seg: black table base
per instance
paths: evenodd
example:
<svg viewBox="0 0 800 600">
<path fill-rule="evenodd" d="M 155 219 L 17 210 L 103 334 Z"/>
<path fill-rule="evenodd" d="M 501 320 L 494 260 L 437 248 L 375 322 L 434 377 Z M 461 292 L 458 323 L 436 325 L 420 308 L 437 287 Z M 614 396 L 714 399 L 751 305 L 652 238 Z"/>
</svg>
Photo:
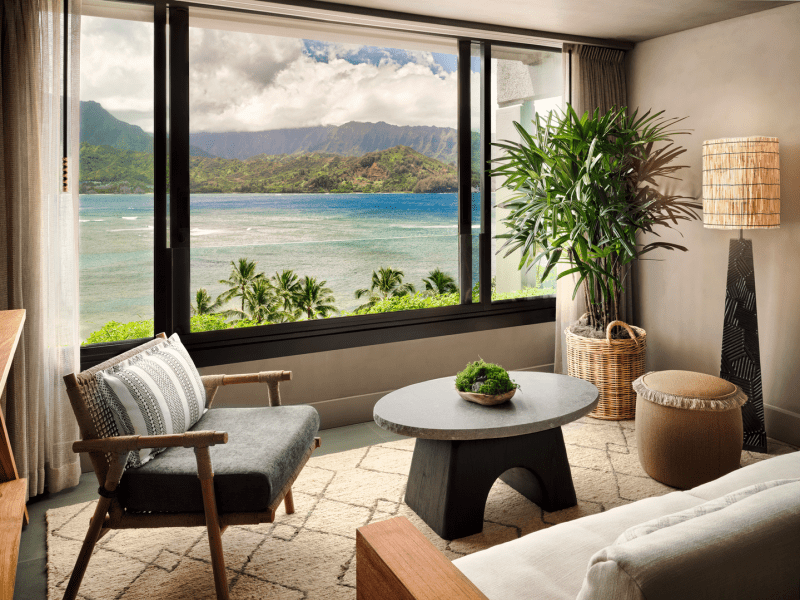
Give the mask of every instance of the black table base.
<svg viewBox="0 0 800 600">
<path fill-rule="evenodd" d="M 557 427 L 549 430 L 513 437 L 475 440 L 443 440 L 417 439 L 411 465 L 405 501 L 441 538 L 450 540 L 482 532 L 485 504 L 492 485 L 499 478 L 545 510 L 551 512 L 574 506 L 577 502 L 561 428 Z"/>
</svg>

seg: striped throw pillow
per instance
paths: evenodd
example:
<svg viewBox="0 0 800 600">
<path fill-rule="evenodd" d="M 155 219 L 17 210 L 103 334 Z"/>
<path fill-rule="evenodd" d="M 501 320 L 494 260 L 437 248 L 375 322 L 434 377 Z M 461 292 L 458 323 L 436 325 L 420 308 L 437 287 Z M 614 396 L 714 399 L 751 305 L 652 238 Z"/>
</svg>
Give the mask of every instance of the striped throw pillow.
<svg viewBox="0 0 800 600">
<path fill-rule="evenodd" d="M 103 400 L 110 406 L 121 435 L 159 435 L 186 432 L 197 422 L 205 411 L 206 396 L 199 373 L 177 334 L 173 334 L 165 343 L 157 345 L 129 359 L 96 374 L 97 383 Z M 131 452 L 128 459 L 128 467 L 137 467 L 147 462 L 164 448 L 156 449 L 144 449 L 137 453 Z"/>
</svg>

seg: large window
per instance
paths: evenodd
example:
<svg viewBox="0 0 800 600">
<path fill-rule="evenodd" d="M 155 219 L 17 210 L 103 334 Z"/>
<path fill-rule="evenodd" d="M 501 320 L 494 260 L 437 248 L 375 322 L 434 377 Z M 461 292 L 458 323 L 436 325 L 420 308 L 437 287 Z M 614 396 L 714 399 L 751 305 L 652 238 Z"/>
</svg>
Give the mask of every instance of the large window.
<svg viewBox="0 0 800 600">
<path fill-rule="evenodd" d="M 133 8 L 123 4 L 108 3 L 103 10 L 83 16 L 81 25 L 80 180 L 80 336 L 89 343 L 152 336 L 154 247 L 153 178 L 153 54 L 154 40 L 152 11 Z"/>
<path fill-rule="evenodd" d="M 551 111 L 561 110 L 563 97 L 561 54 L 543 50 L 512 48 L 494 45 L 492 49 L 491 122 L 492 141 L 511 140 L 519 143 L 520 137 L 513 123 L 519 123 L 528 131 L 532 131 L 532 122 L 537 119 L 546 119 Z M 544 282 L 541 278 L 543 265 L 535 264 L 529 269 L 520 267 L 521 250 L 508 254 L 502 248 L 502 239 L 498 240 L 495 236 L 504 232 L 506 228 L 503 221 L 510 212 L 502 206 L 504 202 L 514 196 L 514 192 L 502 187 L 502 181 L 495 177 L 492 182 L 492 232 L 494 261 L 492 266 L 493 282 L 492 298 L 496 301 L 510 298 L 554 295 L 556 272 L 552 272 Z M 493 157 L 498 157 L 502 149 L 493 147 Z"/>
<path fill-rule="evenodd" d="M 438 42 L 433 51 L 420 43 L 389 47 L 360 36 L 343 42 L 338 34 L 310 40 L 294 29 L 264 28 L 226 23 L 227 31 L 194 25 L 190 30 L 191 247 L 192 299 L 194 311 L 218 316 L 205 320 L 213 328 L 221 321 L 237 327 L 386 312 L 458 304 L 458 187 L 456 163 L 457 52 L 455 43 Z M 207 16 L 198 22 L 220 26 Z"/>
<path fill-rule="evenodd" d="M 105 351 L 98 343 L 149 337 L 155 329 L 182 333 L 188 346 L 210 352 L 247 345 L 247 352 L 229 351 L 216 362 L 273 355 L 278 352 L 302 351 L 551 320 L 553 283 L 539 281 L 536 269 L 520 274 L 515 256 L 503 257 L 493 236 L 502 230 L 504 190 L 484 173 L 495 140 L 506 139 L 512 120 L 523 122 L 561 105 L 560 51 L 500 47 L 489 43 L 205 9 L 136 7 L 117 11 L 113 3 L 91 3 L 93 14 L 84 17 L 82 46 L 81 201 L 81 334 L 88 344 L 84 366 L 120 349 L 119 344 Z"/>
</svg>

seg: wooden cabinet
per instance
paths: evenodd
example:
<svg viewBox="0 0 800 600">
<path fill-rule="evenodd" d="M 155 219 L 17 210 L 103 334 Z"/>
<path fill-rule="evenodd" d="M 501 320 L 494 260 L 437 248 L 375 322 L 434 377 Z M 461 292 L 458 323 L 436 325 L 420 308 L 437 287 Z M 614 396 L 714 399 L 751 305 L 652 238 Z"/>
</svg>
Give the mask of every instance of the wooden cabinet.
<svg viewBox="0 0 800 600">
<path fill-rule="evenodd" d="M 28 520 L 25 504 L 27 480 L 19 478 L 4 418 L 0 410 L 0 600 L 12 600 L 13 596 L 22 524 Z M 19 342 L 25 317 L 25 310 L 0 311 L 0 394 L 4 390 L 13 358 Z"/>
</svg>

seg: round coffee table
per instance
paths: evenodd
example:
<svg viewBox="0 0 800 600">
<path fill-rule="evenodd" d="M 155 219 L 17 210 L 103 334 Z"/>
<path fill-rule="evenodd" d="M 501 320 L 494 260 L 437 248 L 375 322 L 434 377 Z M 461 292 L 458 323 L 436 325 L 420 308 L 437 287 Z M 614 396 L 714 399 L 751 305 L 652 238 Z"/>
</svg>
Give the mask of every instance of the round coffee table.
<svg viewBox="0 0 800 600">
<path fill-rule="evenodd" d="M 485 505 L 490 489 L 498 477 L 547 511 L 561 510 L 577 504 L 561 427 L 589 413 L 598 404 L 599 392 L 593 384 L 573 377 L 547 373 L 511 371 L 511 378 L 521 386 L 509 402 L 496 406 L 483 406 L 463 400 L 455 390 L 454 376 L 419 383 L 394 391 L 379 400 L 374 409 L 374 420 L 380 427 L 399 434 L 417 438 L 404 501 L 443 539 L 456 539 L 482 531 Z"/>
</svg>

